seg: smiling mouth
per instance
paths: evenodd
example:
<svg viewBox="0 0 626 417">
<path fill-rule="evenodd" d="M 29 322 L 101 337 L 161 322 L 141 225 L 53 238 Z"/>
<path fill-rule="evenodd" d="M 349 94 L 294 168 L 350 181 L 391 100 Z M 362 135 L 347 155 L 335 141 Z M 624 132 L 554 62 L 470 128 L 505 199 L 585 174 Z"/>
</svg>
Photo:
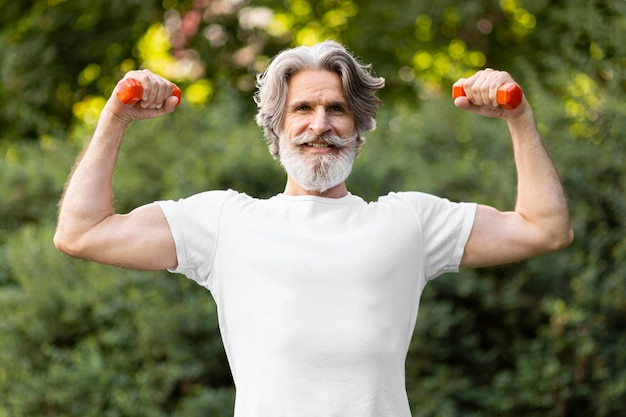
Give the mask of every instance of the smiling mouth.
<svg viewBox="0 0 626 417">
<path fill-rule="evenodd" d="M 314 148 L 319 149 L 331 148 L 335 146 L 334 145 L 325 143 L 315 142 L 304 143 L 305 146 Z"/>
<path fill-rule="evenodd" d="M 317 135 L 309 133 L 304 133 L 298 136 L 297 136 L 289 141 L 294 145 L 310 148 L 313 150 L 326 150 L 344 148 L 342 147 L 348 146 L 351 140 L 347 141 L 336 135 Z"/>
</svg>

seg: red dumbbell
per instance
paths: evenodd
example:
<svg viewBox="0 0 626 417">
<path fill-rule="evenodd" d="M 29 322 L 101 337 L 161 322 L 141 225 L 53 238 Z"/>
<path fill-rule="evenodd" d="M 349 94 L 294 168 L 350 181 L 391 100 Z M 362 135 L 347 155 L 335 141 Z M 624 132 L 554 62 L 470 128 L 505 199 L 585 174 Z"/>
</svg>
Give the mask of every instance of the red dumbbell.
<svg viewBox="0 0 626 417">
<path fill-rule="evenodd" d="M 523 95 L 521 88 L 516 83 L 507 82 L 500 86 L 497 92 L 497 102 L 502 108 L 510 110 L 514 109 L 520 105 Z M 462 96 L 466 96 L 462 83 L 458 82 L 453 85 L 452 92 L 452 98 L 455 99 Z"/>
<path fill-rule="evenodd" d="M 136 103 L 140 101 L 142 96 L 143 89 L 141 83 L 135 79 L 131 78 L 127 78 L 120 83 L 116 94 L 118 98 L 122 103 L 131 105 Z M 172 95 L 178 98 L 177 106 L 180 104 L 182 96 L 182 92 L 178 86 L 174 85 Z"/>
</svg>

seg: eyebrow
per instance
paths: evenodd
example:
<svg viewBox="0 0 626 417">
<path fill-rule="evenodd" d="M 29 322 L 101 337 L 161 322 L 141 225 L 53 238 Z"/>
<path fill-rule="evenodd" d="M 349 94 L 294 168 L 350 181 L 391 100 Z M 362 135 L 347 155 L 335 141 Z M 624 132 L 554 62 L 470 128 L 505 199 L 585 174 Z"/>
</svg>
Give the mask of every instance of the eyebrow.
<svg viewBox="0 0 626 417">
<path fill-rule="evenodd" d="M 326 107 L 331 107 L 338 106 L 350 111 L 350 107 L 347 102 L 340 100 L 333 100 L 323 104 Z M 311 100 L 299 100 L 292 103 L 287 103 L 287 109 L 295 109 L 299 107 L 304 105 L 311 106 Z"/>
</svg>

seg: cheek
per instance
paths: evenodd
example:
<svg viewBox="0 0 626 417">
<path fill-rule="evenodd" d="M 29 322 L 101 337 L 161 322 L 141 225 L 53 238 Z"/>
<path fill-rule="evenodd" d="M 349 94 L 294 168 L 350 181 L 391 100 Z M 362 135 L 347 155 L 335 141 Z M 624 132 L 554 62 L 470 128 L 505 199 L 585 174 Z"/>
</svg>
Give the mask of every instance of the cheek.
<svg viewBox="0 0 626 417">
<path fill-rule="evenodd" d="M 344 137 L 349 137 L 353 136 L 356 132 L 356 123 L 355 119 L 352 115 L 344 114 L 334 118 L 331 123 L 332 127 L 339 136 Z"/>
<path fill-rule="evenodd" d="M 349 122 L 344 123 L 336 128 L 340 129 L 338 133 L 343 138 L 348 138 L 354 136 L 356 133 L 356 129 L 354 123 L 351 121 L 347 121 Z"/>
<path fill-rule="evenodd" d="M 292 119 L 287 121 L 283 124 L 283 133 L 289 140 L 294 138 L 306 130 L 306 126 L 307 126 L 305 122 L 301 120 L 296 120 Z"/>
</svg>

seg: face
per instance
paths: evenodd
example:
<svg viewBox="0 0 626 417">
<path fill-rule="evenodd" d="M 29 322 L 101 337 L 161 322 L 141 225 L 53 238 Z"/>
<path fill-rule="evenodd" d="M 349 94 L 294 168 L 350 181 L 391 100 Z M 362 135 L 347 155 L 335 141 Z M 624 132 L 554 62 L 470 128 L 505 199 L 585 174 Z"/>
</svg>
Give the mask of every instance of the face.
<svg viewBox="0 0 626 417">
<path fill-rule="evenodd" d="M 288 191 L 298 194 L 322 194 L 338 187 L 345 188 L 344 182 L 351 170 L 353 161 L 357 154 L 355 119 L 344 97 L 340 76 L 335 73 L 323 70 L 303 70 L 290 78 L 283 129 L 279 144 L 280 152 L 280 160 L 288 175 Z"/>
</svg>

